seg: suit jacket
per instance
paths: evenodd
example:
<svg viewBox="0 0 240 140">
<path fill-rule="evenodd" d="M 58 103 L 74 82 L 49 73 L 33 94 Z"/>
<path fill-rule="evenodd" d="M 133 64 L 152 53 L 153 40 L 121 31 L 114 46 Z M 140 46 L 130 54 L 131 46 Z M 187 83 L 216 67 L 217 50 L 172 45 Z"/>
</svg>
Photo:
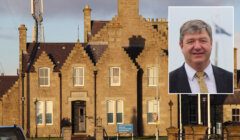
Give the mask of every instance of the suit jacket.
<svg viewBox="0 0 240 140">
<path fill-rule="evenodd" d="M 186 71 L 184 65 L 179 68 L 171 72 L 170 71 L 169 80 L 169 92 L 172 93 L 192 93 L 191 90 L 188 80 Z M 216 66 L 214 66 L 212 65 L 214 75 L 216 84 L 217 92 L 218 93 L 233 93 L 233 75 L 232 73 L 225 70 Z"/>
</svg>

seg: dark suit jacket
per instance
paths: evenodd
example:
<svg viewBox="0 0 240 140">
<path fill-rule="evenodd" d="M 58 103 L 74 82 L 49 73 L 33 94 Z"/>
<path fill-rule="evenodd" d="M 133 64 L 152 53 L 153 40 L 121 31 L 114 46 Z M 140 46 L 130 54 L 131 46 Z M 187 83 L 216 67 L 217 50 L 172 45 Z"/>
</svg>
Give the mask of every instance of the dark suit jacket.
<svg viewBox="0 0 240 140">
<path fill-rule="evenodd" d="M 172 93 L 192 93 L 191 90 L 188 80 L 186 72 L 184 65 L 179 68 L 171 72 L 170 71 L 169 80 L 169 92 Z M 216 66 L 213 66 L 212 64 L 214 76 L 215 77 L 216 87 L 217 93 L 233 93 L 233 75 L 232 73 L 225 70 Z"/>
</svg>

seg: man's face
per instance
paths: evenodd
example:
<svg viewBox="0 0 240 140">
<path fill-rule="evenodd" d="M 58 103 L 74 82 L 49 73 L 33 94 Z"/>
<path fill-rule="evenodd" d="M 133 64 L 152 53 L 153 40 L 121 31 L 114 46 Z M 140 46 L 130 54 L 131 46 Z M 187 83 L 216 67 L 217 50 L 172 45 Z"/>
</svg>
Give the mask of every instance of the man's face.
<svg viewBox="0 0 240 140">
<path fill-rule="evenodd" d="M 186 63 L 187 63 L 194 68 L 196 66 L 206 66 L 210 63 L 209 59 L 211 52 L 212 46 L 212 42 L 206 30 L 204 28 L 201 32 L 197 32 L 192 34 L 186 33 L 183 38 L 183 41 L 181 42 L 180 43 L 181 48 L 185 58 Z"/>
</svg>

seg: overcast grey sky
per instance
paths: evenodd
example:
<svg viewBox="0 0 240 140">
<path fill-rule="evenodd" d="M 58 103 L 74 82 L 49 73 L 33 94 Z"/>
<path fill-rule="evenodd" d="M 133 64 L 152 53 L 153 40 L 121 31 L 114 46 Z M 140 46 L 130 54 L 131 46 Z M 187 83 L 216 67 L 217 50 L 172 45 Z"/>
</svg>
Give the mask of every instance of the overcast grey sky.
<svg viewBox="0 0 240 140">
<path fill-rule="evenodd" d="M 117 14 L 117 0 L 44 0 L 44 15 L 45 41 L 48 42 L 76 42 L 78 30 L 77 32 L 78 24 L 80 27 L 80 40 L 83 40 L 83 7 L 88 3 L 92 9 L 92 19 L 99 20 L 111 20 L 112 17 Z M 0 62 L 4 69 L 5 74 L 11 75 L 16 74 L 18 63 L 18 28 L 20 24 L 25 24 L 28 29 L 27 34 L 28 38 L 28 42 L 30 42 L 32 38 L 32 30 L 34 22 L 31 16 L 30 9 L 30 0 L 0 0 L 0 50 Z M 168 6 L 234 6 L 235 10 L 235 32 L 240 32 L 240 4 L 239 0 L 171 0 L 140 0 L 140 14 L 146 18 L 168 18 Z M 0 67 L 0 71 L 2 71 L 1 66 Z"/>
</svg>

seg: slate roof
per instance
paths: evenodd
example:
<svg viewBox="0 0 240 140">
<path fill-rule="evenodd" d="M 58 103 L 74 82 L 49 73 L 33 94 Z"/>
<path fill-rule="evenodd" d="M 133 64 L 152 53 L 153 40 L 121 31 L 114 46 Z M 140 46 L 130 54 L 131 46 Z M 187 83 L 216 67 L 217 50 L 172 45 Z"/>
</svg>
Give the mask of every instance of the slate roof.
<svg viewBox="0 0 240 140">
<path fill-rule="evenodd" d="M 101 29 L 110 21 L 104 21 L 96 20 L 92 20 L 91 23 L 91 35 L 93 36 L 101 30 L 99 29 Z"/>
<path fill-rule="evenodd" d="M 104 52 L 107 48 L 109 46 L 105 45 L 86 45 L 85 49 L 91 59 L 94 64 L 96 64 Z"/>
<path fill-rule="evenodd" d="M 30 70 L 30 72 L 34 72 L 35 70 L 33 66 L 34 64 L 42 53 L 44 51 L 49 57 L 55 66 L 54 69 L 55 72 L 58 72 L 61 68 L 65 62 L 71 52 L 75 46 L 76 43 L 41 43 L 36 45 L 35 43 L 27 43 L 27 53 L 23 55 L 23 67 L 26 72 L 28 71 L 28 66 L 29 68 L 30 63 L 32 63 Z M 84 43 L 80 44 L 84 47 L 84 49 L 89 56 L 91 60 L 95 65 L 97 62 L 108 46 L 106 45 L 88 45 Z"/>
<path fill-rule="evenodd" d="M 0 98 L 11 88 L 18 79 L 18 76 L 0 76 Z"/>
<path fill-rule="evenodd" d="M 27 43 L 27 54 L 25 54 L 25 64 L 27 60 L 27 64 L 24 65 L 27 66 L 32 62 L 33 64 L 31 67 L 30 72 L 35 71 L 33 66 L 36 61 L 42 53 L 44 51 L 47 53 L 51 60 L 55 65 L 54 71 L 59 71 L 59 70 L 62 66 L 73 48 L 75 45 L 75 43 L 41 43 L 36 46 L 36 44 L 34 43 Z M 25 67 L 26 69 L 27 71 L 27 67 Z M 34 49 L 35 48 L 37 49 Z"/>
</svg>

